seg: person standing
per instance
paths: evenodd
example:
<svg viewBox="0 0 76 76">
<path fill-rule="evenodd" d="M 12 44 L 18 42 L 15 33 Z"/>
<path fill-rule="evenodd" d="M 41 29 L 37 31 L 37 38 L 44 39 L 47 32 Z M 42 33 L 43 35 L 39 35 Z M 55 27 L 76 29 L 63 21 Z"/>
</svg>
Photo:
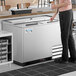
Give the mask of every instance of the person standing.
<svg viewBox="0 0 76 76">
<path fill-rule="evenodd" d="M 61 34 L 61 39 L 63 48 L 62 53 L 62 57 L 54 60 L 56 61 L 54 62 L 61 63 L 65 63 L 69 61 L 69 62 L 73 62 L 73 64 L 76 60 L 75 44 L 74 41 L 72 33 L 72 29 L 73 17 L 72 4 L 71 0 L 56 0 L 56 5 L 54 1 L 53 3 L 52 1 L 51 6 L 52 9 L 57 9 L 56 13 L 49 19 L 52 21 L 54 19 L 58 12 L 59 11 L 60 26 Z M 68 56 L 68 48 L 70 53 L 70 59 Z"/>
</svg>

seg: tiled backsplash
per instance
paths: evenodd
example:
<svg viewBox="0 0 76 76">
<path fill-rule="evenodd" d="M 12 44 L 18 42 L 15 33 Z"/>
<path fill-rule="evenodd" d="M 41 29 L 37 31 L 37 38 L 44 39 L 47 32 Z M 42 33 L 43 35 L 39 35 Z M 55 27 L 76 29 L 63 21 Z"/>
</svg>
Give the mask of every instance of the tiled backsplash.
<svg viewBox="0 0 76 76">
<path fill-rule="evenodd" d="M 6 16 L 11 15 L 11 11 L 2 11 L 1 13 L 0 11 L 0 16 Z"/>
</svg>

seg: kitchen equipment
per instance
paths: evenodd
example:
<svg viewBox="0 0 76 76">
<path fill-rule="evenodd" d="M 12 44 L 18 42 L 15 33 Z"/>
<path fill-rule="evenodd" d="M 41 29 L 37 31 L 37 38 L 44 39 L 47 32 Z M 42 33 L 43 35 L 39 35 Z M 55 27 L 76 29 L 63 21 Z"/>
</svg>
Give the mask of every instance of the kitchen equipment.
<svg viewBox="0 0 76 76">
<path fill-rule="evenodd" d="M 30 5 L 30 3 L 25 3 L 25 6 L 28 8 Z"/>
<path fill-rule="evenodd" d="M 21 9 L 21 4 L 17 4 L 17 9 Z"/>
<path fill-rule="evenodd" d="M 42 15 L 40 15 L 36 16 L 30 17 L 32 16 L 28 17 L 26 17 L 14 19 L 3 20 L 2 23 L 2 29 L 5 30 L 12 32 L 14 36 L 14 46 L 13 44 L 14 48 L 14 61 L 19 62 L 17 63 L 23 64 L 28 62 L 37 60 L 47 58 L 51 59 L 52 55 L 52 44 L 56 44 L 57 43 L 58 44 L 59 42 L 55 42 L 55 38 L 54 36 L 60 31 L 58 31 L 59 29 L 57 24 L 58 24 L 57 20 L 52 21 L 54 22 L 49 22 L 50 18 L 50 16 L 44 15 L 40 16 Z M 57 26 L 52 25 L 54 24 L 55 21 Z M 59 35 L 55 36 L 58 37 L 59 37 Z M 54 33 L 56 31 L 55 35 Z M 55 31 L 53 30 L 55 29 Z M 55 43 L 53 43 L 54 41 Z"/>
<path fill-rule="evenodd" d="M 13 63 L 13 34 L 6 31 L 0 31 L 0 65 L 8 64 L 12 65 L 10 64 Z M 10 66 L 10 68 L 11 68 L 11 67 Z"/>
<path fill-rule="evenodd" d="M 21 14 L 31 13 L 32 11 L 32 9 L 13 9 L 11 10 L 12 14 L 12 15 Z M 17 8 L 18 8 L 18 7 L 17 6 Z"/>
<path fill-rule="evenodd" d="M 11 7 L 11 5 L 5 5 L 5 11 L 6 9 L 8 12 Z"/>
</svg>

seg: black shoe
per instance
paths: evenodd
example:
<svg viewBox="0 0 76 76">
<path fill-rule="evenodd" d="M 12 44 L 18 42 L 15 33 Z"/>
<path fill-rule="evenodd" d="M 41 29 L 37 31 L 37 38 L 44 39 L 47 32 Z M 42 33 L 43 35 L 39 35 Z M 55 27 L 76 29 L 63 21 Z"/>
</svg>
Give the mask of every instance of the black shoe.
<svg viewBox="0 0 76 76">
<path fill-rule="evenodd" d="M 76 59 L 69 58 L 68 61 L 68 62 L 75 63 L 76 63 Z"/>
<path fill-rule="evenodd" d="M 61 59 L 63 58 L 58 58 L 53 61 L 56 63 L 68 63 L 68 61 L 66 60 Z"/>
</svg>

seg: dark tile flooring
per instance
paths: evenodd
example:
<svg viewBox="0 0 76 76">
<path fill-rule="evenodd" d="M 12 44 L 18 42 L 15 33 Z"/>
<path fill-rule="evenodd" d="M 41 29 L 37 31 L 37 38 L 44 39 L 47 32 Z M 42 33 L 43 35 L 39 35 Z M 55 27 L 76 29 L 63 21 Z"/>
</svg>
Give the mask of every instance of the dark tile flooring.
<svg viewBox="0 0 76 76">
<path fill-rule="evenodd" d="M 50 61 L 45 63 L 44 63 L 32 66 L 26 67 L 19 69 L 15 70 L 2 73 L 0 73 L 0 76 L 56 76 L 67 73 L 71 72 L 76 71 L 76 63 L 71 63 L 63 64 L 55 63 L 52 61 L 53 62 Z"/>
</svg>

